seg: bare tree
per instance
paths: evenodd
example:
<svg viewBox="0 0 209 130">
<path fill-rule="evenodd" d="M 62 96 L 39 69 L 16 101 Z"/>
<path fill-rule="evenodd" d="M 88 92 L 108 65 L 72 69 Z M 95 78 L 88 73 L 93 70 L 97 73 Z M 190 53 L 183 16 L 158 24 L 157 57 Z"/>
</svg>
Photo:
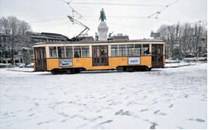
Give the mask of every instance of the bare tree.
<svg viewBox="0 0 209 130">
<path fill-rule="evenodd" d="M 175 25 L 162 25 L 158 30 L 159 34 L 160 32 L 161 39 L 165 40 L 167 43 L 166 50 L 166 54 L 167 58 L 172 58 L 176 59 L 176 58 L 180 59 L 188 55 L 198 56 L 201 54 L 205 53 L 206 48 L 204 49 L 200 49 L 203 48 L 207 43 L 206 38 L 207 34 L 207 30 L 205 25 L 203 24 L 199 24 L 202 22 L 200 22 L 192 24 L 192 23 L 179 24 L 179 23 Z"/>
<path fill-rule="evenodd" d="M 0 18 L 0 33 L 5 34 L 9 34 L 10 32 L 9 33 L 10 29 L 8 28 L 10 28 L 8 19 L 4 17 Z"/>
<path fill-rule="evenodd" d="M 20 21 L 19 25 L 18 34 L 21 35 L 26 35 L 27 32 L 31 30 L 31 29 L 30 25 L 26 22 L 24 21 Z"/>
<path fill-rule="evenodd" d="M 0 20 L 0 33 L 8 36 L 10 40 L 8 41 L 7 42 L 6 48 L 9 48 L 10 55 L 11 61 L 14 65 L 14 56 L 17 49 L 17 48 L 23 44 L 27 44 L 26 32 L 31 31 L 31 27 L 30 26 L 27 22 L 20 20 L 15 17 L 11 16 L 7 17 L 1 17 Z"/>
</svg>

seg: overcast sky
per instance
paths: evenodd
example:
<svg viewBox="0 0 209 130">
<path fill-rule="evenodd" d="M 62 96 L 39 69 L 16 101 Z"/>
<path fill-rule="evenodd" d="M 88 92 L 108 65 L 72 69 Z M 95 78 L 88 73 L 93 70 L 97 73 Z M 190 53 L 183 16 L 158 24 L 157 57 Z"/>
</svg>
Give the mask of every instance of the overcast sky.
<svg viewBox="0 0 209 130">
<path fill-rule="evenodd" d="M 150 34 L 151 30 L 155 31 L 163 24 L 175 24 L 178 22 L 182 23 L 189 22 L 196 22 L 200 20 L 207 21 L 207 0 L 72 0 L 71 5 L 74 9 L 78 11 L 83 17 L 79 19 L 90 28 L 89 35 L 93 35 L 97 32 L 97 28 L 99 23 L 99 13 L 102 8 L 104 8 L 107 18 L 106 22 L 109 27 L 109 32 L 113 32 L 113 34 L 121 33 L 129 35 L 130 39 L 135 39 L 148 38 Z M 5 16 L 15 16 L 18 18 L 27 22 L 31 25 L 33 31 L 38 32 L 49 32 L 60 33 L 65 35 L 71 38 L 80 32 L 83 28 L 83 27 L 72 23 L 68 20 L 67 15 L 72 15 L 72 11 L 66 3 L 62 0 L 0 0 L 0 17 Z M 154 15 L 150 18 L 147 17 L 158 11 L 161 11 L 156 20 L 156 15 Z M 169 5 L 167 9 L 165 5 Z"/>
</svg>

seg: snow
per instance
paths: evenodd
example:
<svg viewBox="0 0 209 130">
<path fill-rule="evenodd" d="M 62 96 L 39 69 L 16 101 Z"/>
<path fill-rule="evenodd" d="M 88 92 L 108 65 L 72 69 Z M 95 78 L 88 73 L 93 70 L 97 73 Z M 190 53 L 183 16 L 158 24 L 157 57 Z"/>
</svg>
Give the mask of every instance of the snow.
<svg viewBox="0 0 209 130">
<path fill-rule="evenodd" d="M 4 68 L 0 69 L 0 128 L 87 128 L 124 128 L 140 128 L 147 129 L 151 128 L 162 129 L 160 128 L 169 129 L 171 128 L 176 129 L 207 129 L 207 63 L 200 63 L 176 68 L 170 68 L 154 69 L 148 72 L 120 72 L 92 73 L 88 72 L 77 74 L 52 75 L 48 72 L 22 72 Z"/>
<path fill-rule="evenodd" d="M 172 63 L 167 63 L 165 64 L 165 68 L 174 68 L 186 66 L 197 64 L 198 63 L 190 62 L 186 62 L 183 61 L 179 62 L 175 62 L 177 63 L 173 62 L 174 63 L 170 62 Z"/>
<path fill-rule="evenodd" d="M 34 68 L 30 67 L 11 67 L 13 68 L 9 68 L 6 70 L 13 71 L 26 72 L 33 72 L 34 70 Z"/>
</svg>

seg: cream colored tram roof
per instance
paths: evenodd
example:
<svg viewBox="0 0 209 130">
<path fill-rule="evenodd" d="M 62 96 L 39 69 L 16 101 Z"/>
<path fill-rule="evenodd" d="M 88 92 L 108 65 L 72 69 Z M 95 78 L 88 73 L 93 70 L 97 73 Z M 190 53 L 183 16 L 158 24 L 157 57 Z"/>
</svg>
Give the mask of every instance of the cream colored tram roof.
<svg viewBox="0 0 209 130">
<path fill-rule="evenodd" d="M 135 43 L 140 44 L 164 44 L 166 43 L 162 40 L 127 40 L 123 41 L 95 41 L 91 42 L 93 41 L 89 42 L 77 41 L 68 41 L 52 42 L 40 42 L 33 46 L 34 47 L 52 46 L 78 46 L 93 45 L 108 45 L 113 44 L 111 45 L 118 44 L 137 44 Z"/>
</svg>

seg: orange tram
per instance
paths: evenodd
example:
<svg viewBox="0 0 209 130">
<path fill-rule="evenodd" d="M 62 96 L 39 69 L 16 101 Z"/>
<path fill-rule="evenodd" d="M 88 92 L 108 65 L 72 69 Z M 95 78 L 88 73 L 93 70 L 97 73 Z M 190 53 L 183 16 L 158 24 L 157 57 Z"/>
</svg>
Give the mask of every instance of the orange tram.
<svg viewBox="0 0 209 130">
<path fill-rule="evenodd" d="M 165 55 L 165 42 L 160 40 L 129 40 L 127 41 L 106 41 L 84 42 L 80 42 L 82 41 L 76 42 L 42 42 L 37 44 L 33 46 L 34 56 L 34 64 L 35 62 L 34 69 L 36 71 L 49 71 L 54 74 L 61 73 L 78 73 L 82 71 L 103 70 L 109 70 L 128 71 L 151 70 L 151 68 L 160 67 L 164 67 Z"/>
</svg>

